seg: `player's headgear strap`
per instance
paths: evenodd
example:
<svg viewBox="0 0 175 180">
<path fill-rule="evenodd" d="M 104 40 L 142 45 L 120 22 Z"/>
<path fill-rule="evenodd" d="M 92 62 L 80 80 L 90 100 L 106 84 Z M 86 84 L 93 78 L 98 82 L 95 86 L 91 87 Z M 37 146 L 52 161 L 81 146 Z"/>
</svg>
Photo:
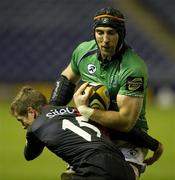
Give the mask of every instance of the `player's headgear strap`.
<svg viewBox="0 0 175 180">
<path fill-rule="evenodd" d="M 121 18 L 116 16 L 108 15 L 104 14 L 104 15 L 95 16 L 94 19 L 95 20 L 99 18 L 111 18 L 118 21 L 124 21 L 124 18 Z"/>
</svg>

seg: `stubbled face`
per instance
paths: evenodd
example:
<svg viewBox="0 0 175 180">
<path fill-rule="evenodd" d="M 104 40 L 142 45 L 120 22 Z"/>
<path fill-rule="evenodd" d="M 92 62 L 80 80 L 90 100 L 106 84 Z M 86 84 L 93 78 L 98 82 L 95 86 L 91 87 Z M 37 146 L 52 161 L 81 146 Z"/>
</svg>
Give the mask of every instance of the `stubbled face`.
<svg viewBox="0 0 175 180">
<path fill-rule="evenodd" d="M 102 59 L 106 59 L 106 57 L 109 61 L 114 54 L 115 54 L 117 45 L 119 40 L 119 36 L 117 32 L 114 28 L 108 27 L 97 27 L 95 30 L 95 35 L 96 41 L 99 47 L 101 53 Z"/>
</svg>

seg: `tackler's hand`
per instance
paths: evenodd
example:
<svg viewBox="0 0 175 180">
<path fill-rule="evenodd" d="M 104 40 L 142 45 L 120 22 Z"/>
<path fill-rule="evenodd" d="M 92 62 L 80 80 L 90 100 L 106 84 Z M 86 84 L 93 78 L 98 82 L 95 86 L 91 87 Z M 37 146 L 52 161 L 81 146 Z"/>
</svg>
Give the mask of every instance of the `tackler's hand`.
<svg viewBox="0 0 175 180">
<path fill-rule="evenodd" d="M 159 141 L 159 145 L 158 148 L 154 151 L 152 156 L 144 160 L 144 163 L 148 164 L 146 165 L 151 165 L 157 161 L 158 161 L 161 156 L 162 156 L 163 152 L 163 146 Z"/>
</svg>

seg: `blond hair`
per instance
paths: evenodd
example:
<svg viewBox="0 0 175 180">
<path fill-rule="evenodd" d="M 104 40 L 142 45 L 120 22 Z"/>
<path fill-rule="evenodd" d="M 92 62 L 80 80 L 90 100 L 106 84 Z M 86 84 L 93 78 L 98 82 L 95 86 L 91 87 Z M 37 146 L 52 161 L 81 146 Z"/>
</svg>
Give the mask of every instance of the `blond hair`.
<svg viewBox="0 0 175 180">
<path fill-rule="evenodd" d="M 10 106 L 10 111 L 12 115 L 16 115 L 14 114 L 16 113 L 23 116 L 27 115 L 28 107 L 31 107 L 40 113 L 43 106 L 47 104 L 47 100 L 45 96 L 40 92 L 36 90 L 29 86 L 23 86 L 19 92 L 14 99 Z"/>
</svg>

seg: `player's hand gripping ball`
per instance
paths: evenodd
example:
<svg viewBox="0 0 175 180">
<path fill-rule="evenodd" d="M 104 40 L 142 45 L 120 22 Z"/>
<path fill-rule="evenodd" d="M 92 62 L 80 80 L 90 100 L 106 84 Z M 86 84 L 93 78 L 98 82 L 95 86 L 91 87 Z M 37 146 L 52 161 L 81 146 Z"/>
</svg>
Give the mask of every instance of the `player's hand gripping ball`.
<svg viewBox="0 0 175 180">
<path fill-rule="evenodd" d="M 87 88 L 92 87 L 92 91 L 90 96 L 89 99 L 89 107 L 97 109 L 106 110 L 109 108 L 110 102 L 110 96 L 108 90 L 105 85 L 95 83 L 91 83 L 86 87 L 85 92 Z"/>
</svg>

